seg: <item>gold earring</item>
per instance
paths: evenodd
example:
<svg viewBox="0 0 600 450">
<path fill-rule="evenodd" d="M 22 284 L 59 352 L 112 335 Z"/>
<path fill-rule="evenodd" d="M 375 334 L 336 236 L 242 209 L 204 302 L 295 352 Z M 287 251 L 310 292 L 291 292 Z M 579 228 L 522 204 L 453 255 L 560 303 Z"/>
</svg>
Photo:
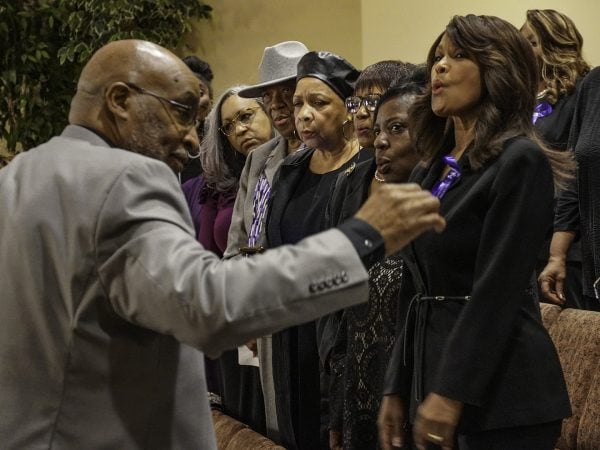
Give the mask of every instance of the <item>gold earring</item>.
<svg viewBox="0 0 600 450">
<path fill-rule="evenodd" d="M 343 122 L 342 127 L 342 131 L 343 135 L 346 140 L 350 140 L 353 139 L 354 129 L 354 125 L 352 120 L 351 119 L 347 119 Z M 350 124 L 352 128 L 351 136 L 349 137 L 347 136 L 346 129 L 348 124 Z"/>
</svg>

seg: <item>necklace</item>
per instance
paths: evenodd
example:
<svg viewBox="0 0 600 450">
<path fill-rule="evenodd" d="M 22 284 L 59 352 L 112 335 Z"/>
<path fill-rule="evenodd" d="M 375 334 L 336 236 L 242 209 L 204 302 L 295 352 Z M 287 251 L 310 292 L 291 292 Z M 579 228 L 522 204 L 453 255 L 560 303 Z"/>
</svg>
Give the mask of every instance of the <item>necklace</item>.
<svg viewBox="0 0 600 450">
<path fill-rule="evenodd" d="M 378 171 L 376 170 L 374 174 L 374 178 L 377 182 L 381 183 L 385 183 L 386 182 L 384 178 L 380 175 Z"/>
</svg>

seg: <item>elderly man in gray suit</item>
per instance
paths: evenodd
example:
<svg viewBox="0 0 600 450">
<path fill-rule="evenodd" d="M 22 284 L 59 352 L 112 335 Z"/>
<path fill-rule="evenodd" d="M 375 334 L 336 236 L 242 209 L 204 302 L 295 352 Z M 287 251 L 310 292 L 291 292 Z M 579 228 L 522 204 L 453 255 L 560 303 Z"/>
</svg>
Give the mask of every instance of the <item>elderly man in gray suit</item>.
<svg viewBox="0 0 600 450">
<path fill-rule="evenodd" d="M 60 136 L 15 158 L 0 174 L 0 446 L 4 449 L 212 449 L 216 447 L 206 395 L 202 351 L 214 356 L 254 337 L 310 320 L 366 298 L 367 266 L 388 252 L 394 252 L 425 230 L 444 228 L 437 200 L 415 186 L 389 186 L 373 196 L 355 218 L 339 227 L 308 239 L 294 246 L 283 247 L 249 259 L 221 261 L 197 243 L 185 201 L 173 171 L 182 169 L 187 153 L 198 145 L 194 122 L 199 93 L 198 81 L 184 63 L 169 51 L 148 42 L 131 40 L 112 42 L 95 53 L 82 72 L 70 110 L 69 125 Z"/>
</svg>

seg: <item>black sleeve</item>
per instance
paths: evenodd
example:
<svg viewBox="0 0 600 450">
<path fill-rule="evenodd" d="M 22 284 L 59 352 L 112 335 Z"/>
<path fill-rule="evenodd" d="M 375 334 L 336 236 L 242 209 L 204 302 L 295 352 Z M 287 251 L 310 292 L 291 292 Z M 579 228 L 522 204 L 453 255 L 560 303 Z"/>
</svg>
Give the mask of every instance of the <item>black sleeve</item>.
<svg viewBox="0 0 600 450">
<path fill-rule="evenodd" d="M 554 226 L 554 231 L 573 231 L 578 232 L 580 227 L 579 200 L 577 180 L 573 180 L 568 188 L 560 194 L 556 207 Z M 579 137 L 584 106 L 583 104 L 585 97 L 585 90 L 582 85 L 577 95 L 576 107 L 573 114 L 567 147 L 568 151 L 574 151 Z"/>
<path fill-rule="evenodd" d="M 570 231 L 579 232 L 579 227 L 580 216 L 579 213 L 579 201 L 576 180 L 574 180 L 570 187 L 561 192 L 557 202 L 554 223 L 554 231 Z"/>
<path fill-rule="evenodd" d="M 383 238 L 379 232 L 365 221 L 357 218 L 350 218 L 338 226 L 338 229 L 346 235 L 353 245 L 367 270 L 375 263 L 382 260 L 385 256 L 385 244 Z"/>
</svg>

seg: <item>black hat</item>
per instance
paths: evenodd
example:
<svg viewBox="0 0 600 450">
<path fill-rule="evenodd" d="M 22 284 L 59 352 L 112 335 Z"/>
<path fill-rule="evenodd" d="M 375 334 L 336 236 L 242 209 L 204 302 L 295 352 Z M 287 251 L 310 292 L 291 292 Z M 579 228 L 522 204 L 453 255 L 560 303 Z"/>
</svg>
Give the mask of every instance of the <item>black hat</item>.
<svg viewBox="0 0 600 450">
<path fill-rule="evenodd" d="M 313 77 L 322 81 L 332 88 L 343 100 L 347 97 L 353 94 L 356 81 L 360 73 L 353 65 L 343 58 L 333 53 L 322 51 L 312 51 L 305 54 L 298 63 L 297 72 L 297 81 L 306 77 Z"/>
</svg>

